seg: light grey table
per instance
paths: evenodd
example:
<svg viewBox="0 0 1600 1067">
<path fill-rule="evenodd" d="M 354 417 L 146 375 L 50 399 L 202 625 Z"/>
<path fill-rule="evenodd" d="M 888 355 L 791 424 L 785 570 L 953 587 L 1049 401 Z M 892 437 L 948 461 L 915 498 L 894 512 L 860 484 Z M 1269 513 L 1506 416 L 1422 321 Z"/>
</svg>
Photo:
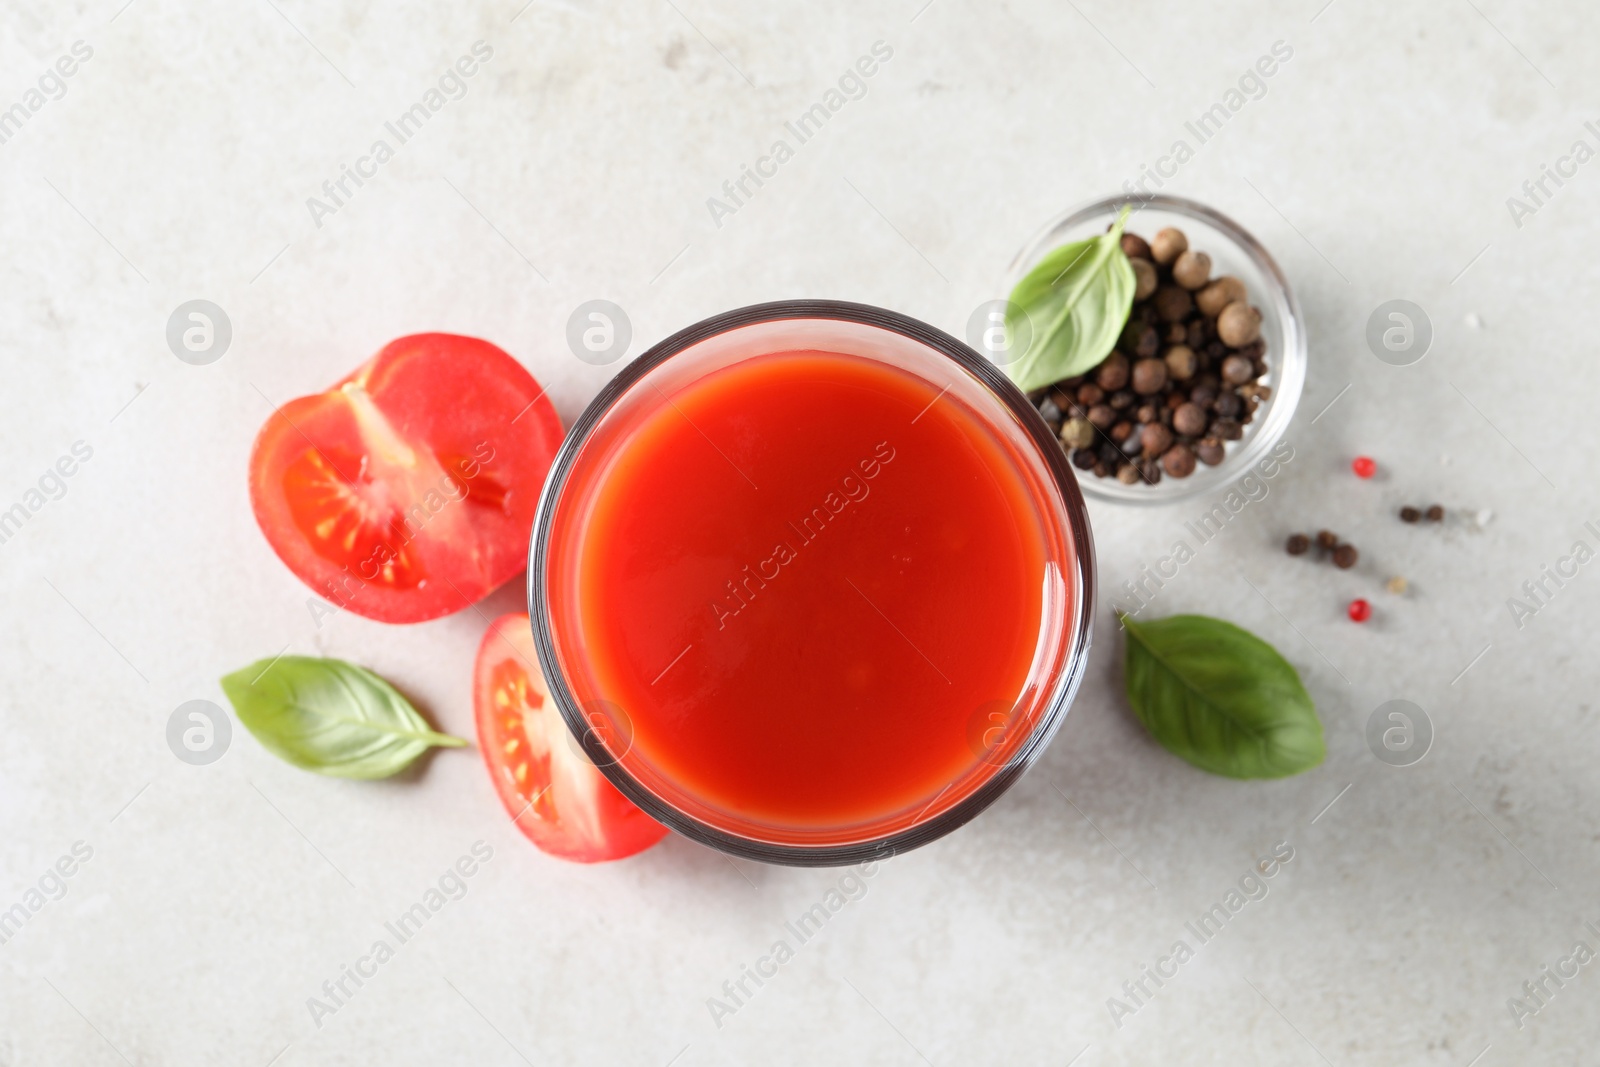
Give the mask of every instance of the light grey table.
<svg viewBox="0 0 1600 1067">
<path fill-rule="evenodd" d="M 635 4 L 94 0 L 40 10 L 9 2 L 0 21 L 0 107 L 22 106 L 0 145 L 0 509 L 24 502 L 61 457 L 92 450 L 0 547 L 0 910 L 51 894 L 0 947 L 0 1064 L 745 1063 L 1496 1065 L 1596 1063 L 1600 966 L 1561 963 L 1597 926 L 1596 562 L 1517 620 L 1507 602 L 1600 526 L 1594 475 L 1600 162 L 1563 161 L 1578 139 L 1597 150 L 1596 13 L 1578 5 L 1347 1 L 1175 6 L 950 0 L 782 5 L 691 0 Z M 327 781 L 281 764 L 238 728 L 219 762 L 190 767 L 167 749 L 166 722 L 185 700 L 220 700 L 219 675 L 280 650 L 347 657 L 393 678 L 452 733 L 471 733 L 469 668 L 484 622 L 472 612 L 405 629 L 312 613 L 252 521 L 244 480 L 248 448 L 271 403 L 325 387 L 394 336 L 433 328 L 489 337 L 528 365 L 570 420 L 614 370 L 577 361 L 563 341 L 571 309 L 600 297 L 627 309 L 637 350 L 704 315 L 762 299 L 828 295 L 884 305 L 958 332 L 1026 236 L 1056 211 L 1134 180 L 1183 137 L 1196 149 L 1165 187 L 1218 206 L 1265 240 L 1293 279 L 1308 317 L 1312 358 L 1290 465 L 1162 590 L 1151 610 L 1221 614 L 1272 640 L 1301 671 L 1327 727 L 1326 764 L 1286 782 L 1242 783 L 1202 775 L 1156 746 L 1126 712 L 1109 609 L 1086 686 L 1044 762 L 982 818 L 937 844 L 891 861 L 731 1017 L 708 1008 L 841 874 L 737 864 L 675 837 L 633 861 L 589 869 L 547 859 L 511 830 L 473 753 L 447 753 L 402 782 Z M 314 1021 L 307 1004 L 479 840 L 494 853 L 453 900 L 331 1016 Z M 1160 559 L 1207 502 L 1153 511 L 1093 507 L 1103 588 Z M 1370 312 L 1392 298 L 1425 308 L 1434 341 L 1421 363 L 1385 366 L 1363 340 Z M 1392 698 L 1422 707 L 1436 736 L 1420 764 L 1385 766 L 1364 740 L 1368 716 Z M 163 335 L 173 309 L 198 298 L 224 308 L 233 332 L 222 359 L 199 367 L 175 359 Z M 478 40 L 493 56 L 380 166 L 369 149 Z M 1187 928 L 1280 841 L 1294 858 L 1203 945 Z M 1186 130 L 1278 42 L 1293 51 L 1203 146 Z M 803 143 L 786 129 L 880 41 L 893 54 Z M 1328 525 L 1362 548 L 1352 573 L 1287 558 L 1281 538 Z M 1549 968 L 1578 969 L 1532 1014 L 1507 1007 Z M 1453 509 L 1445 527 L 1402 527 L 1395 508 L 1438 501 Z M 1144 975 L 1183 938 L 1194 954 L 1159 988 Z M 322 187 L 349 166 L 373 175 L 331 204 Z M 759 163 L 770 176 L 733 202 L 723 188 Z M 483 605 L 490 615 L 520 607 L 516 582 Z M 1348 474 L 1361 451 L 1383 466 L 1372 483 Z M 1343 615 L 1355 594 L 1377 608 L 1363 627 Z M 1403 599 L 1380 589 L 1396 573 L 1412 583 Z"/>
</svg>

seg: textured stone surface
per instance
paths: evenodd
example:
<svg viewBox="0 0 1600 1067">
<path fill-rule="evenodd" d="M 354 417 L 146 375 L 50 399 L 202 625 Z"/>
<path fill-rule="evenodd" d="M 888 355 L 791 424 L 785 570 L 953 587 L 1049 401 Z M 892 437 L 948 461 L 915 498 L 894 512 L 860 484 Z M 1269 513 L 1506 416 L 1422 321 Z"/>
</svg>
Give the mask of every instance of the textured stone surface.
<svg viewBox="0 0 1600 1067">
<path fill-rule="evenodd" d="M 82 440 L 94 454 L 0 551 L 0 910 L 11 906 L 80 840 L 93 855 L 0 951 L 0 1064 L 628 1063 L 1557 1064 L 1593 1062 L 1600 974 L 1586 966 L 1519 1031 L 1506 1003 L 1599 923 L 1594 635 L 1600 579 L 1591 563 L 1519 628 L 1505 602 L 1600 520 L 1592 473 L 1598 163 L 1588 163 L 1517 220 L 1505 200 L 1593 131 L 1595 14 L 1573 5 L 1328 3 L 1192 5 L 901 3 L 423 3 L 99 0 L 30 9 L 8 2 L 0 26 L 0 108 L 16 103 L 78 39 L 94 54 L 0 149 L 0 509 Z M 405 629 L 342 616 L 317 622 L 250 518 L 244 473 L 251 439 L 273 403 L 326 386 L 395 335 L 432 328 L 487 336 L 526 363 L 570 420 L 614 370 L 575 360 L 563 341 L 568 312 L 595 297 L 627 308 L 638 349 L 707 314 L 762 299 L 830 295 L 893 307 L 958 333 L 1027 235 L 1065 206 L 1113 191 L 1161 155 L 1278 40 L 1294 54 L 1168 184 L 1237 217 L 1270 247 L 1294 281 L 1309 320 L 1311 365 L 1288 468 L 1158 594 L 1151 614 L 1194 609 L 1230 618 L 1273 641 L 1302 672 L 1327 727 L 1326 765 L 1275 784 L 1212 779 L 1167 755 L 1130 718 L 1119 695 L 1119 643 L 1108 608 L 1084 692 L 1044 762 L 988 813 L 952 837 L 894 861 L 720 1029 L 706 1006 L 840 876 L 735 863 L 675 837 L 637 860 L 591 870 L 546 859 L 510 830 L 473 753 L 444 753 L 396 782 L 323 781 L 275 761 L 240 729 L 220 762 L 190 767 L 165 747 L 166 719 L 184 700 L 220 700 L 220 674 L 283 649 L 358 660 L 397 682 L 447 731 L 470 733 L 469 666 L 484 620 L 473 612 Z M 482 872 L 335 1015 L 315 1025 L 305 1004 L 478 839 L 495 850 Z M 494 58 L 338 212 L 315 223 L 305 204 L 480 39 Z M 894 58 L 719 227 L 705 204 L 880 39 Z M 1156 563 L 1203 506 L 1146 511 L 1094 506 L 1103 590 Z M 1369 312 L 1393 297 L 1422 304 L 1436 330 L 1432 351 L 1414 367 L 1384 366 L 1362 340 Z M 1363 741 L 1371 710 L 1398 697 L 1425 708 L 1438 736 L 1421 764 L 1386 767 Z M 168 315 L 192 298 L 217 302 L 233 322 L 231 349 L 209 367 L 179 363 L 163 341 Z M 1207 945 L 1185 929 L 1280 840 L 1295 858 Z M 1196 954 L 1118 1028 L 1106 1004 L 1183 937 Z M 1284 535 L 1329 526 L 1362 548 L 1349 573 L 1283 555 Z M 1400 525 L 1394 509 L 1440 501 L 1453 510 L 1446 527 Z M 520 608 L 516 582 L 482 605 L 488 616 Z M 1348 474 L 1358 451 L 1381 463 L 1371 483 Z M 1358 594 L 1376 606 L 1364 627 L 1343 612 Z M 1481 530 L 1456 509 L 1493 510 Z"/>
</svg>

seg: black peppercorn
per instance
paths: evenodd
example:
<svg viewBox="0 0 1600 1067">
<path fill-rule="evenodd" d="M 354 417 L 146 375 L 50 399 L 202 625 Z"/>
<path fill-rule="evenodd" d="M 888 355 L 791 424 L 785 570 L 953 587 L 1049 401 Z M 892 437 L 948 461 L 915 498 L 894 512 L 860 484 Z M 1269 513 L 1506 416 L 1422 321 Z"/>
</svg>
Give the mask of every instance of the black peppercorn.
<svg viewBox="0 0 1600 1067">
<path fill-rule="evenodd" d="M 1444 516 L 1444 508 L 1438 504 L 1429 506 L 1426 515 L 1429 521 L 1441 521 Z"/>
<path fill-rule="evenodd" d="M 1327 550 L 1335 549 L 1339 543 L 1337 535 L 1330 531 L 1326 530 L 1321 530 L 1316 535 L 1316 544 L 1321 548 Z"/>
<path fill-rule="evenodd" d="M 1399 516 L 1402 521 L 1408 523 L 1415 523 L 1420 519 L 1421 515 L 1417 508 L 1410 506 L 1405 506 L 1400 509 Z"/>
<path fill-rule="evenodd" d="M 1333 562 L 1341 569 L 1348 569 L 1354 566 L 1358 559 L 1358 553 L 1354 546 L 1347 544 L 1340 544 L 1334 549 Z"/>
<path fill-rule="evenodd" d="M 1309 549 L 1311 541 L 1303 534 L 1295 533 L 1288 538 L 1285 547 L 1288 554 L 1294 556 L 1304 555 Z"/>
</svg>

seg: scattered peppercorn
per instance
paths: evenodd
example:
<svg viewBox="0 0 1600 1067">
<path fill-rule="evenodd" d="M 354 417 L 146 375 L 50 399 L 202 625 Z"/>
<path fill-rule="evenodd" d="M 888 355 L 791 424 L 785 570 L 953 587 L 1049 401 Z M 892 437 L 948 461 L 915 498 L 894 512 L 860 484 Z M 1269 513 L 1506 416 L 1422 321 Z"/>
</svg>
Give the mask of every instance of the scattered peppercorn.
<svg viewBox="0 0 1600 1067">
<path fill-rule="evenodd" d="M 1288 554 L 1294 556 L 1304 555 L 1310 548 L 1310 540 L 1303 534 L 1296 533 L 1291 535 L 1287 540 L 1285 548 Z"/>
<path fill-rule="evenodd" d="M 1367 621 L 1371 614 L 1371 605 L 1364 599 L 1357 598 L 1351 601 L 1347 609 L 1349 617 L 1355 622 L 1360 623 Z"/>
<path fill-rule="evenodd" d="M 1315 541 L 1318 547 L 1327 550 L 1333 550 L 1338 546 L 1339 542 L 1337 535 L 1330 531 L 1326 530 L 1321 530 L 1316 535 Z"/>
<path fill-rule="evenodd" d="M 1421 518 L 1421 514 L 1416 507 L 1406 506 L 1400 509 L 1399 516 L 1402 521 L 1408 523 L 1416 523 Z"/>
<path fill-rule="evenodd" d="M 1333 562 L 1341 569 L 1348 569 L 1354 566 L 1358 559 L 1358 553 L 1354 546 L 1347 544 L 1340 544 L 1333 550 Z"/>
<path fill-rule="evenodd" d="M 1352 462 L 1351 467 L 1356 476 L 1363 479 L 1369 479 L 1373 477 L 1377 468 L 1376 462 L 1370 457 L 1363 455 L 1355 458 Z"/>
<path fill-rule="evenodd" d="M 1395 595 L 1402 595 L 1408 590 L 1408 582 L 1404 577 L 1396 576 L 1389 579 L 1386 585 L 1387 591 Z"/>
<path fill-rule="evenodd" d="M 1438 504 L 1434 504 L 1427 509 L 1426 516 L 1429 521 L 1442 521 L 1444 514 L 1444 508 Z"/>
</svg>

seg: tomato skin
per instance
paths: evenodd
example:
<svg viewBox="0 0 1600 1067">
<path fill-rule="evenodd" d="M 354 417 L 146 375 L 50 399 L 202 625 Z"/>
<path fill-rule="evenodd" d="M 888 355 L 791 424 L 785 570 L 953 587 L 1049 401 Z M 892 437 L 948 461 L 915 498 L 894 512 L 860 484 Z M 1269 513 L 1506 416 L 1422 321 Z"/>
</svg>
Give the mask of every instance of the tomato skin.
<svg viewBox="0 0 1600 1067">
<path fill-rule="evenodd" d="M 560 420 L 541 386 L 513 357 L 484 340 L 448 334 L 420 334 L 397 339 L 325 392 L 293 399 L 274 411 L 256 437 L 250 460 L 251 502 L 258 524 L 277 555 L 308 587 L 339 607 L 380 622 L 424 622 L 468 607 L 523 570 L 539 491 L 563 436 Z"/>
<path fill-rule="evenodd" d="M 627 858 L 656 844 L 669 832 L 624 797 L 580 751 L 551 696 L 537 660 L 528 614 L 506 614 L 492 623 L 479 648 L 474 670 L 474 706 L 479 746 L 500 799 L 520 830 L 543 852 L 575 862 L 590 863 Z"/>
</svg>

